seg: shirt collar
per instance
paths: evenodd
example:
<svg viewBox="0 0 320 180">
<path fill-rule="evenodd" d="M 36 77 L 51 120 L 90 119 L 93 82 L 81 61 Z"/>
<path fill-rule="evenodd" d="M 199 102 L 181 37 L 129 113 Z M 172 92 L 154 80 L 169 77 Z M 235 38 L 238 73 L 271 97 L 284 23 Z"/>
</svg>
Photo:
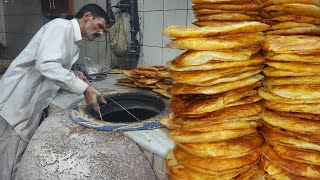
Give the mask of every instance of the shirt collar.
<svg viewBox="0 0 320 180">
<path fill-rule="evenodd" d="M 77 20 L 75 19 L 73 19 L 71 20 L 75 34 L 75 42 L 82 40 L 82 37 L 79 24 Z"/>
</svg>

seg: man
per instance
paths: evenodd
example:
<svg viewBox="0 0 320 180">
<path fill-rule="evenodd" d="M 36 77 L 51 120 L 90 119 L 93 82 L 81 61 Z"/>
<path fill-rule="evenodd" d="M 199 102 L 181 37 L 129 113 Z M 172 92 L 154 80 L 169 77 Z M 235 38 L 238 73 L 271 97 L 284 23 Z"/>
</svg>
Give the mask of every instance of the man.
<svg viewBox="0 0 320 180">
<path fill-rule="evenodd" d="M 60 88 L 62 88 L 78 95 L 84 94 L 85 100 L 88 105 L 93 106 L 97 112 L 99 109 L 99 103 L 106 103 L 102 94 L 92 87 L 87 84 L 85 76 L 81 73 L 74 74 L 70 69 L 79 56 L 79 50 L 76 44 L 84 37 L 91 40 L 104 34 L 108 22 L 106 13 L 100 6 L 93 4 L 88 4 L 81 8 L 73 20 L 67 20 L 58 18 L 49 22 L 40 29 L 31 40 L 24 50 L 20 53 L 12 63 L 0 81 L 0 180 L 8 180 L 13 179 L 19 162 L 27 145 L 37 128 L 43 111 L 55 96 Z"/>
</svg>

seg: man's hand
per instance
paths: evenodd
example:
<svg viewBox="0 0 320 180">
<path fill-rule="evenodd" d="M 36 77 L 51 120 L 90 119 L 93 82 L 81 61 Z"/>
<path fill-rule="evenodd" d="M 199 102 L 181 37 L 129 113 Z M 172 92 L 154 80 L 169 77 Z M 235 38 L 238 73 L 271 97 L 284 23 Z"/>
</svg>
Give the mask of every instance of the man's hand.
<svg viewBox="0 0 320 180">
<path fill-rule="evenodd" d="M 99 112 L 100 109 L 99 104 L 100 103 L 107 103 L 104 98 L 103 94 L 98 91 L 94 88 L 90 86 L 88 86 L 84 93 L 85 99 L 86 102 L 88 106 L 93 106 L 94 110 L 98 112 Z"/>
<path fill-rule="evenodd" d="M 73 71 L 76 77 L 77 77 L 87 83 L 89 83 L 89 82 L 86 76 L 80 71 Z"/>
</svg>

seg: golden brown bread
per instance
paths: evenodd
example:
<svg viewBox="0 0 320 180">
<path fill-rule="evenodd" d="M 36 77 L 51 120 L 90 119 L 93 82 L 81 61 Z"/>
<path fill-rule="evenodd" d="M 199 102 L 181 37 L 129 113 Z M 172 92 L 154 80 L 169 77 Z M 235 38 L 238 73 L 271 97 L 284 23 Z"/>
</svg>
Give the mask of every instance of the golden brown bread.
<svg viewBox="0 0 320 180">
<path fill-rule="evenodd" d="M 320 92 L 319 94 L 320 88 L 320 84 L 310 84 L 302 85 L 304 84 L 301 84 L 297 85 L 280 85 L 270 86 L 268 87 L 271 92 L 276 94 L 282 97 L 294 99 L 306 99 L 315 100 L 320 98 Z"/>
<path fill-rule="evenodd" d="M 268 13 L 273 12 L 282 12 L 287 14 L 300 15 L 313 17 L 318 18 L 320 18 L 320 7 L 316 6 L 312 4 L 306 4 L 294 3 L 290 3 L 292 4 L 287 4 L 273 5 L 266 7 L 263 8 L 263 12 L 264 11 Z"/>
<path fill-rule="evenodd" d="M 194 132 L 198 132 L 219 131 L 230 130 L 241 129 L 256 128 L 260 126 L 262 126 L 261 117 L 259 116 L 250 116 L 252 117 L 233 119 L 231 119 L 227 122 L 221 122 L 221 123 L 209 121 L 175 121 L 174 119 L 168 118 L 162 118 L 161 123 L 163 125 L 169 129 L 172 130 L 180 130 Z"/>
<path fill-rule="evenodd" d="M 270 26 L 266 24 L 256 21 L 251 21 L 249 22 L 244 22 L 231 24 L 227 24 L 222 26 L 209 26 L 201 27 L 191 26 L 187 27 L 183 26 L 174 26 L 172 25 L 165 28 L 163 32 L 164 35 L 175 38 L 192 37 L 207 37 L 220 35 L 235 34 L 242 33 L 246 33 L 261 32 L 269 29 Z"/>
<path fill-rule="evenodd" d="M 188 143 L 196 143 L 215 142 L 224 141 L 232 139 L 235 139 L 258 131 L 254 128 L 251 129 L 247 129 L 227 130 L 219 131 L 199 132 L 191 132 L 179 130 L 172 130 L 169 134 L 170 138 L 174 140 L 175 142 Z"/>
<path fill-rule="evenodd" d="M 246 49 L 233 49 L 222 51 L 217 51 L 219 50 L 213 51 L 187 51 L 176 57 L 172 63 L 172 64 L 182 66 L 186 66 L 199 65 L 207 63 L 211 61 L 235 61 L 248 60 L 256 57 L 251 57 L 252 55 L 256 53 L 260 50 L 260 46 L 253 46 L 255 47 L 250 47 Z"/>
<path fill-rule="evenodd" d="M 173 151 L 176 158 L 179 163 L 184 166 L 192 170 L 207 174 L 214 175 L 219 175 L 236 172 L 240 172 L 249 168 L 255 164 L 259 159 L 260 155 L 260 151 L 255 151 L 255 152 L 249 155 L 237 158 L 227 159 L 204 158 L 203 158 L 192 155 L 188 153 L 178 146 L 177 145 Z"/>
<path fill-rule="evenodd" d="M 276 111 L 294 112 L 298 112 L 316 114 L 320 115 L 320 103 L 299 104 L 291 104 L 276 102 L 275 101 L 263 100 L 262 103 L 266 108 Z"/>
<path fill-rule="evenodd" d="M 320 121 L 316 121 L 295 117 L 291 117 L 280 115 L 273 111 L 264 110 L 262 113 L 263 117 L 263 121 L 268 124 L 276 127 L 290 131 L 308 135 L 320 135 Z"/>
<path fill-rule="evenodd" d="M 235 158 L 245 156 L 255 151 L 261 147 L 264 141 L 263 137 L 258 133 L 254 133 L 239 138 L 215 143 L 214 142 L 208 143 L 177 143 L 177 145 L 189 153 L 196 156 L 204 158 L 209 157 L 220 159 L 224 159 Z"/>
<path fill-rule="evenodd" d="M 295 27 L 287 29 L 272 30 L 270 31 L 265 32 L 267 36 L 268 35 L 313 35 L 315 36 L 320 35 L 320 27 L 316 26 L 312 26 L 310 27 Z"/>
<path fill-rule="evenodd" d="M 264 63 L 270 66 L 274 67 L 278 69 L 280 69 L 297 72 L 315 72 L 319 73 L 320 71 L 320 64 L 315 63 L 311 63 L 295 62 L 287 62 L 271 61 L 267 61 Z"/>
<path fill-rule="evenodd" d="M 197 70 L 199 71 L 170 71 L 171 76 L 176 82 L 180 83 L 184 83 L 191 82 L 189 83 L 203 82 L 212 80 L 220 78 L 234 73 L 234 72 L 241 73 L 249 71 L 262 69 L 263 66 L 248 66 L 246 67 L 230 68 L 222 69 L 218 69 L 203 71 Z"/>
<path fill-rule="evenodd" d="M 310 4 L 318 6 L 320 6 L 320 2 L 317 0 L 267 0 L 262 4 L 265 6 L 275 5 L 280 4 L 286 4 L 297 3 L 306 4 Z"/>
<path fill-rule="evenodd" d="M 294 148 L 306 149 L 320 151 L 320 144 L 315 143 L 306 141 L 302 139 L 285 134 L 280 133 L 272 129 L 268 128 L 264 126 L 265 127 L 262 127 L 260 132 L 261 132 L 269 144 L 278 144 L 289 147 Z"/>
<path fill-rule="evenodd" d="M 320 37 L 314 36 L 294 35 L 290 36 L 272 35 L 265 35 L 265 40 L 262 44 L 262 48 L 267 51 L 269 51 L 277 53 L 288 53 L 307 54 L 320 54 Z"/>
<path fill-rule="evenodd" d="M 311 120 L 318 120 L 319 122 L 320 118 L 320 115 L 318 115 L 307 113 L 301 113 L 293 112 L 295 113 L 289 112 L 285 112 L 277 111 L 277 113 L 285 116 L 293 117 L 297 117 Z"/>
<path fill-rule="evenodd" d="M 288 61 L 301 62 L 318 63 L 320 62 L 319 55 L 310 55 L 292 54 L 279 54 L 268 52 L 263 56 L 267 59 L 268 59 L 276 61 Z"/>
<path fill-rule="evenodd" d="M 171 93 L 175 95 L 184 94 L 216 94 L 229 91 L 232 90 L 247 86 L 252 85 L 259 81 L 263 79 L 265 77 L 261 74 L 257 74 L 257 75 L 252 76 L 238 81 L 228 82 L 218 84 L 211 86 L 207 86 L 203 87 L 191 85 L 181 84 L 174 84 L 172 88 Z"/>
<path fill-rule="evenodd" d="M 168 68 L 172 71 L 197 71 L 195 70 L 201 71 L 217 69 L 226 69 L 238 67 L 244 67 L 262 65 L 262 62 L 263 64 L 265 60 L 261 55 L 258 54 L 254 55 L 249 59 L 247 60 L 235 61 L 211 61 L 204 64 L 202 64 L 191 66 L 180 65 L 179 62 L 173 61 L 168 61 L 167 64 Z"/>
<path fill-rule="evenodd" d="M 192 3 L 199 4 L 209 4 L 207 3 L 214 4 L 225 4 L 223 3 L 230 4 L 236 4 L 251 3 L 258 3 L 258 1 L 256 0 L 192 0 Z"/>
<path fill-rule="evenodd" d="M 320 84 L 320 76 L 296 76 L 294 77 L 268 77 L 264 79 L 263 84 L 266 85 L 270 86 L 273 85 L 285 85 L 302 84 Z"/>
<path fill-rule="evenodd" d="M 242 172 L 237 176 L 233 179 L 238 180 L 246 180 L 255 179 L 255 177 L 254 177 L 257 172 L 259 168 L 258 165 L 253 165 L 255 166 L 252 166 L 247 170 L 243 172 Z"/>
<path fill-rule="evenodd" d="M 259 163 L 259 167 L 267 173 L 267 177 L 268 176 L 272 179 L 280 179 L 278 180 L 286 179 L 303 180 L 307 180 L 310 179 L 302 176 L 298 176 L 294 174 L 290 173 L 282 168 L 278 165 L 275 163 L 270 162 L 270 161 L 262 156 L 260 161 Z"/>
<path fill-rule="evenodd" d="M 263 125 L 269 128 L 270 129 L 271 129 L 280 133 L 284 134 L 301 139 L 306 141 L 315 143 L 320 144 L 320 136 L 317 134 L 304 134 L 283 129 L 279 127 L 275 126 L 273 126 L 269 124 L 263 122 Z"/>
<path fill-rule="evenodd" d="M 276 154 L 276 153 L 272 148 L 272 147 L 266 144 L 265 143 L 262 147 L 261 151 L 264 157 L 271 162 L 276 164 L 278 165 L 285 170 L 293 174 L 310 178 L 319 178 L 320 176 L 320 166 L 316 165 L 311 165 L 290 160 L 285 159 Z"/>
<path fill-rule="evenodd" d="M 211 9 L 228 10 L 249 10 L 247 11 L 254 10 L 258 10 L 261 6 L 259 4 L 255 3 L 246 3 L 248 4 L 242 3 L 244 4 L 196 4 L 191 7 L 196 10 L 199 9 Z"/>
<path fill-rule="evenodd" d="M 264 37 L 262 33 L 243 33 L 245 34 L 229 35 L 219 36 L 215 37 L 205 38 L 178 38 L 172 41 L 165 46 L 170 47 L 175 47 L 180 49 L 193 50 L 222 50 L 236 48 L 245 48 L 257 45 L 258 44 L 262 41 L 263 41 Z"/>
<path fill-rule="evenodd" d="M 262 20 L 260 19 L 262 18 L 257 15 L 251 15 L 239 13 L 231 12 L 224 12 L 226 13 L 212 14 L 196 14 L 195 17 L 198 21 L 202 21 L 219 20 L 226 21 L 230 20 L 245 21 L 255 21 Z"/>
<path fill-rule="evenodd" d="M 189 169 L 185 167 L 178 163 L 172 151 L 170 151 L 167 155 L 167 168 L 169 180 L 227 180 L 231 179 L 237 175 L 238 173 L 239 172 L 228 173 L 230 174 L 216 175 L 211 175 L 205 174 L 195 171 Z"/>
<path fill-rule="evenodd" d="M 176 96 L 174 96 L 172 100 L 170 102 L 170 107 L 172 111 L 176 116 L 199 117 L 208 115 L 204 113 L 210 113 L 224 108 L 229 105 L 227 104 L 235 103 L 239 103 L 236 101 L 238 101 L 249 96 L 254 96 L 256 93 L 256 91 L 251 89 L 253 89 L 252 86 L 247 86 L 242 88 L 218 94 L 218 96 L 216 97 L 211 98 L 210 96 L 205 99 L 200 98 L 199 100 L 195 99 L 196 98 L 184 99 L 180 98 Z M 253 103 L 249 100 L 247 104 Z M 241 103 L 238 105 L 242 105 L 245 103 Z M 233 104 L 233 106 L 237 106 L 237 104 Z M 259 100 L 261 99 L 257 99 L 255 100 Z"/>
<path fill-rule="evenodd" d="M 309 150 L 300 149 L 296 148 L 291 148 L 277 144 L 272 144 L 273 148 L 276 153 L 283 158 L 294 161 L 308 164 L 312 164 L 320 166 L 320 155 L 319 151 Z"/>
<path fill-rule="evenodd" d="M 198 9 L 193 11 L 195 15 L 196 14 L 212 14 L 227 13 L 231 12 L 232 13 L 237 13 L 249 15 L 259 15 L 259 11 L 247 11 L 231 10 L 221 10 L 205 9 Z M 229 23 L 232 24 L 234 23 Z"/>
<path fill-rule="evenodd" d="M 259 88 L 258 92 L 261 97 L 266 100 L 273 101 L 281 103 L 286 103 L 290 105 L 291 104 L 295 104 L 312 103 L 320 103 L 320 98 L 314 99 L 296 99 L 283 97 L 271 92 L 267 87 L 262 87 L 260 88 Z"/>
<path fill-rule="evenodd" d="M 246 21 L 227 20 L 225 21 L 221 20 L 206 20 L 202 21 L 196 21 L 191 24 L 202 27 L 205 26 L 219 26 L 224 25 L 237 23 L 242 22 L 248 22 Z M 210 10 L 213 11 L 218 11 L 216 10 Z"/>
<path fill-rule="evenodd" d="M 289 22 L 287 21 L 293 22 L 308 23 L 318 25 L 320 25 L 320 18 L 311 17 L 307 16 L 299 15 L 286 14 L 286 15 L 277 16 L 270 19 L 273 21 L 284 22 Z"/>
<path fill-rule="evenodd" d="M 291 71 L 280 69 L 279 69 L 272 67 L 266 67 L 263 69 L 263 73 L 267 76 L 278 77 L 295 76 L 295 77 L 300 76 L 309 76 L 320 75 L 320 73 L 318 72 L 297 72 Z"/>
<path fill-rule="evenodd" d="M 314 25 L 309 23 L 305 23 L 293 22 L 282 22 L 271 26 L 270 30 L 288 29 L 296 27 L 313 27 Z"/>
</svg>

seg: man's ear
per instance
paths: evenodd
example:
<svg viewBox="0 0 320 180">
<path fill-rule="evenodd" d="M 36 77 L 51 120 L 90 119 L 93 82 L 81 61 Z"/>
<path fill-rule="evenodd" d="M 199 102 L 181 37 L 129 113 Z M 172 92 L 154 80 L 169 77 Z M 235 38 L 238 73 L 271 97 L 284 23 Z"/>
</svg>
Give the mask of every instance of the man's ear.
<svg viewBox="0 0 320 180">
<path fill-rule="evenodd" d="M 83 17 L 85 21 L 86 22 L 90 20 L 91 17 L 92 19 L 92 15 L 90 11 L 88 11 L 84 13 Z"/>
</svg>

